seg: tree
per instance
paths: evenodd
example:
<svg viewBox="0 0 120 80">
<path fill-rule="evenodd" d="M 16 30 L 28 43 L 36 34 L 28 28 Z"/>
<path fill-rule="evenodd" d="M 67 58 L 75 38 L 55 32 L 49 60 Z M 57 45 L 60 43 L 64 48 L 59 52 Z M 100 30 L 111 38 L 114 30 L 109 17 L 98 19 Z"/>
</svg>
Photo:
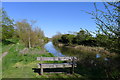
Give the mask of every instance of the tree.
<svg viewBox="0 0 120 80">
<path fill-rule="evenodd" d="M 35 47 L 39 45 L 39 46 L 44 43 L 43 37 L 44 39 L 44 34 L 42 30 L 38 28 L 37 27 L 34 31 L 32 28 L 33 26 L 33 22 L 30 23 L 26 20 L 21 20 L 23 21 L 18 21 L 16 24 L 16 31 L 20 39 L 24 44 L 25 42 L 25 44 L 28 48 Z"/>
<path fill-rule="evenodd" d="M 98 28 L 98 30 L 96 34 L 97 38 L 96 36 L 96 40 L 100 43 L 100 46 L 104 47 L 103 46 L 112 52 L 118 53 L 111 57 L 109 55 L 107 64 L 103 63 L 105 64 L 100 64 L 100 66 L 102 65 L 106 65 L 102 68 L 106 68 L 104 70 L 106 74 L 106 77 L 109 78 L 114 79 L 118 79 L 120 75 L 119 76 L 120 71 L 119 67 L 120 67 L 119 63 L 120 55 L 119 56 L 120 52 L 120 15 L 119 17 L 120 11 L 120 2 L 107 2 L 102 4 L 104 5 L 106 11 L 105 11 L 98 9 L 97 5 L 95 4 L 97 3 L 94 3 L 95 9 L 96 11 L 89 13 L 89 14 L 93 15 L 93 19 L 94 19 Z"/>
<path fill-rule="evenodd" d="M 52 37 L 52 40 L 54 44 L 57 44 L 62 41 L 60 40 L 62 35 L 59 31 L 57 34 Z"/>
<path fill-rule="evenodd" d="M 93 15 L 93 19 L 95 20 L 96 24 L 98 27 L 100 33 L 107 36 L 108 38 L 106 40 L 107 44 L 110 44 L 105 46 L 105 47 L 112 51 L 119 53 L 120 51 L 120 46 L 119 48 L 120 42 L 120 15 L 119 17 L 120 11 L 120 2 L 107 2 L 102 4 L 104 5 L 106 11 L 103 11 L 99 9 L 98 8 L 96 4 L 97 3 L 94 3 L 95 9 L 97 11 L 90 12 L 89 14 Z"/>
<path fill-rule="evenodd" d="M 75 35 L 69 34 L 65 34 L 61 36 L 61 40 L 63 44 L 64 43 L 69 45 L 73 43 L 73 39 L 75 38 Z"/>
<path fill-rule="evenodd" d="M 79 44 L 83 43 L 81 42 L 87 40 L 88 40 L 93 36 L 87 31 L 89 30 L 85 30 L 81 29 L 77 34 L 76 38 L 76 42 Z"/>
<path fill-rule="evenodd" d="M 13 20 L 10 19 L 7 14 L 6 11 L 5 12 L 3 8 L 2 10 L 2 40 L 4 40 L 12 38 L 14 34 L 14 27 Z"/>
<path fill-rule="evenodd" d="M 36 41 L 35 39 L 36 43 L 35 45 L 40 45 L 38 46 L 42 45 L 40 46 L 44 45 L 45 41 L 45 38 L 44 33 L 40 28 L 36 27 L 34 31 L 36 36 Z"/>
</svg>

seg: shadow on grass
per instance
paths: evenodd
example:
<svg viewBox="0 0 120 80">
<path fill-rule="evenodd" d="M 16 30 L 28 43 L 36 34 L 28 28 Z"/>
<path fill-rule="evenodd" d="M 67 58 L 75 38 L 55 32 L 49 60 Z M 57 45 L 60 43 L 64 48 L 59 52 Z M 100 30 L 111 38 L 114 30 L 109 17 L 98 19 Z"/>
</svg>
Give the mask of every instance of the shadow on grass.
<svg viewBox="0 0 120 80">
<path fill-rule="evenodd" d="M 45 69 L 43 70 L 45 73 L 55 73 L 55 74 L 52 75 L 51 74 L 47 76 L 53 76 L 53 77 L 47 78 L 45 80 L 49 79 L 49 80 L 89 80 L 81 76 L 81 75 L 78 75 L 78 74 L 71 74 L 72 69 L 71 68 L 51 68 L 51 69 L 48 68 L 48 69 Z M 38 73 L 39 75 L 42 75 L 40 74 L 40 69 L 39 68 L 32 68 L 32 70 L 34 70 L 35 73 Z M 59 73 L 63 73 L 63 74 L 59 74 Z M 56 73 L 58 73 L 56 74 Z M 40 78 L 39 78 L 40 79 Z M 42 79 L 43 79 L 43 78 Z"/>
<path fill-rule="evenodd" d="M 2 40 L 2 44 L 5 45 L 13 44 L 15 43 L 8 40 Z"/>
<path fill-rule="evenodd" d="M 70 69 L 71 71 L 71 68 L 46 68 L 48 69 L 44 69 L 42 70 L 46 73 L 71 73 Z M 32 68 L 32 69 L 34 72 L 39 74 L 40 76 L 40 68 Z"/>
</svg>

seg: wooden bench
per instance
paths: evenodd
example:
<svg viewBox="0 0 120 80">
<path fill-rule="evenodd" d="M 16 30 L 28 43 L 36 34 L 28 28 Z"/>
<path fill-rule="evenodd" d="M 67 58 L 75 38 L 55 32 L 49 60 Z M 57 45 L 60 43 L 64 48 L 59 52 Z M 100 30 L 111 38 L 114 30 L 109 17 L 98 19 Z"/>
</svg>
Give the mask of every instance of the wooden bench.
<svg viewBox="0 0 120 80">
<path fill-rule="evenodd" d="M 37 60 L 42 61 L 68 61 L 70 62 L 62 63 L 40 63 L 38 64 L 38 68 L 40 68 L 40 74 L 43 75 L 43 69 L 46 68 L 61 68 L 72 67 L 72 73 L 74 73 L 74 67 L 76 67 L 76 63 L 75 62 L 77 58 L 75 57 L 37 57 Z"/>
</svg>

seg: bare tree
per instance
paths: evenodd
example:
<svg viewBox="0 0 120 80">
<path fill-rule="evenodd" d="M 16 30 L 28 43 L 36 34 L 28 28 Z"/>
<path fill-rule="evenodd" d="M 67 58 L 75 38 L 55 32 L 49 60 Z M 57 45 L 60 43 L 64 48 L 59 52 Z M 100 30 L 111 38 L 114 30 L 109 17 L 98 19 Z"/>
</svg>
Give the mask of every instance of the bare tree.
<svg viewBox="0 0 120 80">
<path fill-rule="evenodd" d="M 18 33 L 19 37 L 25 44 L 28 48 L 34 47 L 43 43 L 40 42 L 40 40 L 43 40 L 44 36 L 44 35 L 43 31 L 39 28 L 38 28 L 34 30 L 32 29 L 34 22 L 31 22 L 31 24 L 27 22 L 29 21 L 26 20 L 21 20 L 23 21 L 18 21 L 16 24 L 16 32 Z M 43 42 L 44 44 L 44 41 Z"/>
</svg>

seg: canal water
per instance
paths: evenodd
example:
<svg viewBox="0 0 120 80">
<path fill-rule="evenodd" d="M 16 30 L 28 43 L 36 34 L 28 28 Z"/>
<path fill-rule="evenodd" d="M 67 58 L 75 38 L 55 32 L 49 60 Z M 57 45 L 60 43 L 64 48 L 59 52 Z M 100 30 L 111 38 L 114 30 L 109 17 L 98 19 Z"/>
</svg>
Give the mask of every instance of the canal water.
<svg viewBox="0 0 120 80">
<path fill-rule="evenodd" d="M 76 61 L 77 67 L 75 69 L 75 73 L 82 75 L 94 76 L 92 77 L 96 76 L 100 77 L 105 75 L 107 73 L 104 73 L 105 70 L 103 69 L 107 66 L 105 65 L 108 64 L 108 59 L 104 57 L 103 57 L 99 54 L 97 54 L 87 53 L 80 50 L 76 50 L 73 48 L 62 46 L 64 47 L 60 47 L 53 45 L 53 43 L 51 42 L 47 42 L 49 43 L 45 44 L 44 48 L 49 52 L 53 54 L 53 55 L 58 57 L 67 56 L 73 56 L 77 57 L 78 60 Z"/>
<path fill-rule="evenodd" d="M 58 47 L 54 45 L 53 44 L 51 40 L 50 42 L 46 43 L 44 47 L 48 52 L 53 54 L 53 55 L 58 57 L 69 56 L 83 56 L 82 52 L 78 51 L 80 50 L 74 50 L 73 48 L 69 48 L 62 46 L 64 47 Z M 100 57 L 100 55 L 97 55 L 97 57 Z M 94 56 L 95 56 L 95 55 L 94 54 Z"/>
<path fill-rule="evenodd" d="M 83 55 L 78 49 L 78 51 L 73 49 L 74 48 L 69 48 L 62 46 L 64 47 L 58 47 L 54 45 L 53 44 L 51 40 L 50 42 L 46 43 L 44 47 L 48 52 L 53 54 L 53 55 L 58 57 L 69 56 L 78 56 L 76 57 L 80 56 L 84 56 Z"/>
<path fill-rule="evenodd" d="M 54 56 L 61 57 L 66 56 L 62 54 L 58 48 L 54 46 L 52 42 L 51 41 L 47 43 L 47 45 L 46 43 L 44 47 L 48 52 L 53 54 Z"/>
<path fill-rule="evenodd" d="M 59 47 L 59 48 L 53 45 L 52 41 L 51 41 L 47 43 L 46 43 L 44 47 L 48 52 L 53 54 L 53 55 L 58 57 L 69 56 L 74 56 L 82 58 L 87 55 L 88 56 L 90 56 L 95 58 L 99 58 L 102 56 L 99 54 L 92 54 L 90 55 L 86 53 L 84 53 L 79 50 L 74 50 L 73 48 L 69 48 L 62 46 L 64 47 Z M 107 60 L 107 58 L 104 58 L 104 60 Z"/>
</svg>

